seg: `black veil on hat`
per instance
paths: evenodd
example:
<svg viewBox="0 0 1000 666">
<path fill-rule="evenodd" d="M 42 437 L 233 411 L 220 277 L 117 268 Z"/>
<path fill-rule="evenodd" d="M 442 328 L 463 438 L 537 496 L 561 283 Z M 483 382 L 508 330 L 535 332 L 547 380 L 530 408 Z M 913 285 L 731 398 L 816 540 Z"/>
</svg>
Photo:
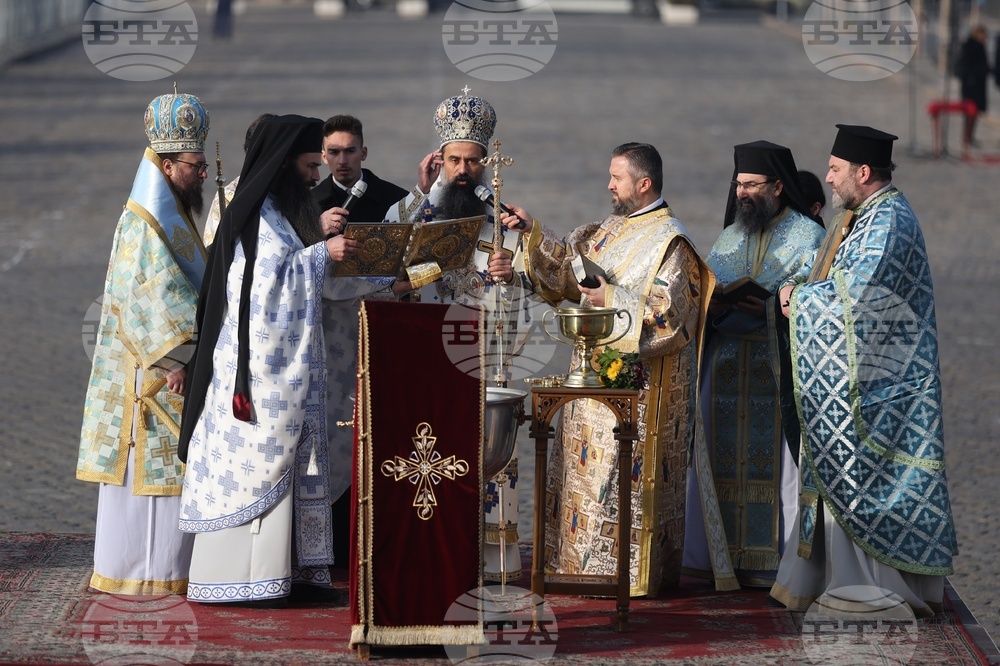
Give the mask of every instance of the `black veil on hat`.
<svg viewBox="0 0 1000 666">
<path fill-rule="evenodd" d="M 780 198 L 782 203 L 809 217 L 809 207 L 800 185 L 797 166 L 789 148 L 767 141 L 762 140 L 734 146 L 734 170 L 732 180 L 736 180 L 739 173 L 748 173 L 759 174 L 768 178 L 782 181 L 783 189 Z M 730 188 L 723 227 L 728 227 L 733 223 L 737 202 L 736 190 Z"/>
<path fill-rule="evenodd" d="M 295 115 L 282 115 L 260 122 L 251 139 L 234 198 L 225 209 L 214 241 L 210 249 L 197 310 L 198 340 L 194 355 L 188 366 L 189 379 L 185 397 L 177 457 L 186 462 L 190 438 L 202 410 L 213 372 L 213 356 L 227 306 L 227 281 L 236 239 L 241 240 L 246 262 L 241 292 L 238 325 L 238 362 L 233 409 L 238 419 L 252 421 L 252 405 L 249 388 L 249 307 L 257 245 L 260 209 L 277 176 L 287 161 L 307 152 L 322 152 L 322 120 Z"/>
</svg>

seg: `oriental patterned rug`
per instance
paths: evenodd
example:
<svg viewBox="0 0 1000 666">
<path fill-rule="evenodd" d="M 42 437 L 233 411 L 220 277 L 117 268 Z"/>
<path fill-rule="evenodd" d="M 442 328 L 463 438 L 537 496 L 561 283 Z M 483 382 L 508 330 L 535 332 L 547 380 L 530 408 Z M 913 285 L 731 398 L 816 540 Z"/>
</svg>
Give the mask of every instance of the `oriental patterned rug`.
<svg viewBox="0 0 1000 666">
<path fill-rule="evenodd" d="M 357 655 L 347 647 L 350 629 L 345 576 L 335 584 L 345 591 L 343 604 L 295 601 L 283 609 L 242 608 L 188 603 L 181 597 L 116 597 L 88 592 L 87 583 L 92 566 L 93 536 L 70 534 L 0 533 L 0 664 L 303 664 L 356 663 Z M 803 614 L 792 614 L 769 602 L 764 589 L 716 594 L 709 585 L 685 578 L 681 587 L 654 599 L 635 599 L 631 603 L 630 633 L 616 633 L 612 627 L 613 600 L 554 596 L 545 599 L 554 622 L 549 650 L 521 653 L 527 658 L 554 664 L 688 664 L 713 665 L 902 663 L 940 666 L 986 664 L 990 661 L 972 637 L 981 631 L 955 596 L 946 612 L 908 627 L 902 653 L 883 655 L 880 662 L 833 650 L 816 650 L 803 641 Z M 439 647 L 419 648 L 372 648 L 371 661 L 387 664 L 456 664 L 456 655 Z M 530 570 L 530 554 L 525 550 L 525 571 Z M 527 577 L 510 585 L 528 587 Z"/>
</svg>

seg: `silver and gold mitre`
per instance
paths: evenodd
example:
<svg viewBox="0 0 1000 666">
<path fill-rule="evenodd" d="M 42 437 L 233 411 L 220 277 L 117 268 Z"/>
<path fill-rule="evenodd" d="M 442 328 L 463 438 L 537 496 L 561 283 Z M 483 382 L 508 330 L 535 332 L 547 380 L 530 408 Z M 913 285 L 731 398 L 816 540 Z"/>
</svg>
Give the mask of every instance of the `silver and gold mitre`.
<svg viewBox="0 0 1000 666">
<path fill-rule="evenodd" d="M 435 128 L 441 140 L 440 146 L 457 141 L 467 141 L 476 143 L 487 149 L 497 122 L 496 114 L 492 106 L 482 98 L 468 95 L 468 88 L 466 87 L 463 95 L 451 97 L 442 102 L 437 109 L 434 119 Z"/>
<path fill-rule="evenodd" d="M 210 125 L 210 119 L 208 111 L 196 96 L 182 93 L 160 95 L 150 103 L 145 112 L 145 130 L 151 147 L 156 153 L 203 152 Z"/>
</svg>

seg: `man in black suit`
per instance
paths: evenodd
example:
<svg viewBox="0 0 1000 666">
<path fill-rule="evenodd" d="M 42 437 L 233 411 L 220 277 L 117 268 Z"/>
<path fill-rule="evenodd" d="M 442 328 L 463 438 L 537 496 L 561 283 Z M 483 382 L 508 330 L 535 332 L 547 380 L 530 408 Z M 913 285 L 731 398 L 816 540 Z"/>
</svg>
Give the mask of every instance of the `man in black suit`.
<svg viewBox="0 0 1000 666">
<path fill-rule="evenodd" d="M 326 121 L 323 128 L 322 158 L 332 173 L 312 190 L 311 194 L 322 211 L 321 226 L 328 232 L 340 232 L 348 220 L 355 222 L 383 222 L 390 208 L 407 196 L 408 191 L 380 178 L 360 165 L 367 158 L 367 149 L 364 145 L 362 124 L 356 117 L 337 114 Z M 327 404 L 331 462 L 331 490 L 335 568 L 347 568 L 349 560 L 350 527 L 351 437 L 350 432 L 336 427 L 337 421 L 350 419 L 352 407 L 343 374 L 344 367 L 353 367 L 350 350 L 356 347 L 358 298 L 340 299 L 324 291 L 323 319 L 327 348 L 327 369 L 331 377 L 328 389 Z M 350 190 L 359 180 L 363 180 L 367 188 L 363 196 L 355 200 L 349 212 L 342 208 Z M 346 384 L 353 388 L 353 382 L 348 379 Z M 336 280 L 327 282 L 332 287 Z"/>
<path fill-rule="evenodd" d="M 349 219 L 354 222 L 382 222 L 389 208 L 407 196 L 407 191 L 387 181 L 382 180 L 368 169 L 363 169 L 361 163 L 367 158 L 367 148 L 364 144 L 362 124 L 357 118 L 347 115 L 336 115 L 326 120 L 323 130 L 324 136 L 322 158 L 332 173 L 312 190 L 312 195 L 323 211 L 323 215 L 332 218 L 336 216 L 330 209 L 341 207 L 353 186 L 362 179 L 368 188 L 362 197 L 356 200 L 351 208 Z"/>
</svg>

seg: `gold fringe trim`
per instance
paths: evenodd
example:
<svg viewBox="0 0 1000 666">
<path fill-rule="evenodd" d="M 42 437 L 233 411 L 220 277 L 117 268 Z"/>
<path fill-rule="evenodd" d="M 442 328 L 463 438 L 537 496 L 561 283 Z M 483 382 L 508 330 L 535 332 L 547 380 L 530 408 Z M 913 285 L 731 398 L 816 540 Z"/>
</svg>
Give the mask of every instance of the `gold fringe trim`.
<svg viewBox="0 0 1000 666">
<path fill-rule="evenodd" d="M 363 303 L 359 311 L 360 324 L 359 343 L 359 367 L 364 367 L 364 375 L 357 398 L 357 407 L 356 428 L 363 428 L 358 435 L 361 459 L 358 464 L 358 473 L 361 478 L 361 487 L 363 491 L 360 495 L 364 503 L 359 510 L 360 518 L 358 522 L 359 537 L 358 550 L 358 560 L 361 567 L 359 574 L 360 582 L 357 586 L 359 617 L 368 627 L 374 620 L 374 599 L 371 564 L 373 557 L 372 545 L 374 532 L 373 521 L 374 509 L 373 482 L 374 466 L 372 462 L 374 454 L 373 441 L 374 424 L 372 419 L 370 406 L 372 393 L 370 369 L 371 364 L 370 351 L 371 347 L 367 308 L 367 304 Z"/>
<path fill-rule="evenodd" d="M 777 569 L 780 559 L 779 554 L 775 551 L 743 550 L 733 549 L 732 559 L 734 567 L 737 569 L 760 571 L 771 571 Z"/>
<path fill-rule="evenodd" d="M 747 503 L 762 504 L 760 503 L 774 504 L 776 500 L 776 489 L 774 485 L 752 484 L 746 488 L 746 499 Z"/>
<path fill-rule="evenodd" d="M 486 636 L 480 623 L 474 625 L 390 627 L 369 626 L 366 631 L 364 625 L 353 625 L 351 635 L 351 647 L 360 644 L 391 646 L 424 645 L 480 645 L 488 643 Z"/>
<path fill-rule="evenodd" d="M 739 486 L 734 482 L 724 482 L 722 483 L 717 483 L 716 487 L 717 497 L 719 502 L 736 502 L 739 498 Z"/>
<path fill-rule="evenodd" d="M 772 504 L 776 501 L 777 493 L 774 485 L 756 484 L 748 484 L 742 487 L 736 482 L 722 482 L 717 484 L 717 494 L 719 502 L 737 502 L 742 500 L 746 503 L 757 504 Z"/>
<path fill-rule="evenodd" d="M 485 542 L 489 544 L 498 545 L 500 542 L 500 535 L 501 531 L 498 526 L 487 523 L 484 536 Z M 506 543 L 509 546 L 518 543 L 519 539 L 517 525 L 509 525 L 503 531 Z"/>
<path fill-rule="evenodd" d="M 188 578 L 169 581 L 151 581 L 116 579 L 108 578 L 94 572 L 89 583 L 90 587 L 102 592 L 112 594 L 135 595 L 152 595 L 175 594 L 182 595 L 186 593 L 188 585 Z"/>
</svg>

